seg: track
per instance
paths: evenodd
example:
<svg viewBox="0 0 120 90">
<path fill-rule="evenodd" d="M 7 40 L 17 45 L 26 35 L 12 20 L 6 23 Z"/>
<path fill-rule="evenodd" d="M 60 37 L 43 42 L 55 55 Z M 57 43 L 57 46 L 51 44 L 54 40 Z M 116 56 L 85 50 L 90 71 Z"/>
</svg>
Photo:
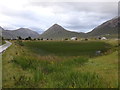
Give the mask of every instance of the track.
<svg viewBox="0 0 120 90">
<path fill-rule="evenodd" d="M 4 52 L 6 49 L 12 45 L 12 43 L 8 41 L 4 41 L 7 43 L 0 46 L 0 53 Z"/>
</svg>

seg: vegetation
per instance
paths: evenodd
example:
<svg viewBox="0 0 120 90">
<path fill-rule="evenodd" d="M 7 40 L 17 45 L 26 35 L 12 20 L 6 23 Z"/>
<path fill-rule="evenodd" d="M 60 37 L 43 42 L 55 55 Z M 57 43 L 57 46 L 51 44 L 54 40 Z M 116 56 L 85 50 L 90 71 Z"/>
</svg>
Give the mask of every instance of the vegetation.
<svg viewBox="0 0 120 90">
<path fill-rule="evenodd" d="M 5 44 L 5 42 L 4 38 L 0 36 L 0 45 Z"/>
<path fill-rule="evenodd" d="M 22 39 L 19 35 L 18 38 L 17 36 L 18 40 L 22 40 Z"/>
<path fill-rule="evenodd" d="M 29 36 L 30 37 L 25 38 L 25 40 L 31 40 L 33 39 Z"/>
<path fill-rule="evenodd" d="M 118 86 L 118 61 L 117 57 L 118 55 L 116 50 L 117 43 L 114 41 L 105 41 L 109 43 L 94 41 L 84 41 L 80 42 L 76 41 L 63 41 L 59 42 L 51 41 L 26 41 L 22 42 L 24 46 L 19 45 L 17 42 L 11 42 L 13 43 L 11 47 L 3 54 L 3 87 L 16 88 L 68 88 L 117 88 Z M 96 51 L 101 49 L 102 53 L 101 55 L 96 57 L 95 51 Z"/>
<path fill-rule="evenodd" d="M 70 42 L 64 41 L 54 41 L 50 42 L 42 41 L 44 42 L 35 41 L 33 42 L 24 42 L 25 46 L 30 50 L 33 52 L 34 52 L 41 55 L 49 55 L 49 54 L 60 56 L 88 56 L 90 57 L 95 56 L 97 50 L 98 51 L 99 50 L 103 52 L 101 53 L 103 53 L 112 47 L 111 45 L 104 42 L 91 41 L 87 42 L 78 42 L 68 41 Z"/>
</svg>

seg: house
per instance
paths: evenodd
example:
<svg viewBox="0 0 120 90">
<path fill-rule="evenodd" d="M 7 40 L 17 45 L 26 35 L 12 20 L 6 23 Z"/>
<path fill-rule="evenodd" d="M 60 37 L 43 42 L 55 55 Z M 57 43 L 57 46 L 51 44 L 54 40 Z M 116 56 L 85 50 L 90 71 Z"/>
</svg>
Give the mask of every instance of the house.
<svg viewBox="0 0 120 90">
<path fill-rule="evenodd" d="M 101 40 L 107 40 L 107 38 L 105 37 L 100 37 L 99 35 L 98 39 Z"/>
<path fill-rule="evenodd" d="M 107 40 L 107 38 L 105 37 L 101 37 L 101 40 Z"/>
<path fill-rule="evenodd" d="M 77 40 L 77 37 L 72 37 L 71 40 Z"/>
</svg>

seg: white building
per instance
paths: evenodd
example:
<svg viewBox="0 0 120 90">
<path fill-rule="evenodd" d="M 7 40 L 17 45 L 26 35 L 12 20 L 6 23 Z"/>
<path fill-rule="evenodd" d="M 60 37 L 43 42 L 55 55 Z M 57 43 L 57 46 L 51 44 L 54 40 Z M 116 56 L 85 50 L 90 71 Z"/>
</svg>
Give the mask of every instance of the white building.
<svg viewBox="0 0 120 90">
<path fill-rule="evenodd" d="M 107 38 L 105 37 L 101 37 L 101 40 L 107 40 Z"/>
<path fill-rule="evenodd" d="M 71 40 L 77 40 L 77 37 L 72 37 Z"/>
</svg>

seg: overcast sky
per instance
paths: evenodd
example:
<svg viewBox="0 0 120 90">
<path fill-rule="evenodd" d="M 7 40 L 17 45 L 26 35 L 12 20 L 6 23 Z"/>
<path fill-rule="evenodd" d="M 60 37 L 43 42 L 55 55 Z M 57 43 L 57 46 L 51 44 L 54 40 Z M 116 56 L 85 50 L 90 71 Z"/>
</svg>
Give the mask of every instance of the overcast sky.
<svg viewBox="0 0 120 90">
<path fill-rule="evenodd" d="M 82 32 L 86 32 L 90 31 L 96 27 L 104 22 L 117 16 L 118 6 L 118 0 L 84 0 L 80 0 L 77 2 L 78 0 L 77 0 L 73 2 L 69 0 L 67 0 L 67 2 L 64 0 L 57 2 L 55 1 L 57 0 L 53 0 L 53 2 L 48 2 L 48 0 L 44 0 L 44 2 L 39 2 L 43 0 L 1 0 L 0 3 L 0 26 L 1 26 L 6 29 L 13 30 L 21 27 L 28 28 L 32 29 L 38 32 L 42 32 L 46 30 L 51 26 L 56 23 L 64 27 L 65 29 L 73 31 Z M 102 2 L 99 2 L 100 1 Z"/>
</svg>

